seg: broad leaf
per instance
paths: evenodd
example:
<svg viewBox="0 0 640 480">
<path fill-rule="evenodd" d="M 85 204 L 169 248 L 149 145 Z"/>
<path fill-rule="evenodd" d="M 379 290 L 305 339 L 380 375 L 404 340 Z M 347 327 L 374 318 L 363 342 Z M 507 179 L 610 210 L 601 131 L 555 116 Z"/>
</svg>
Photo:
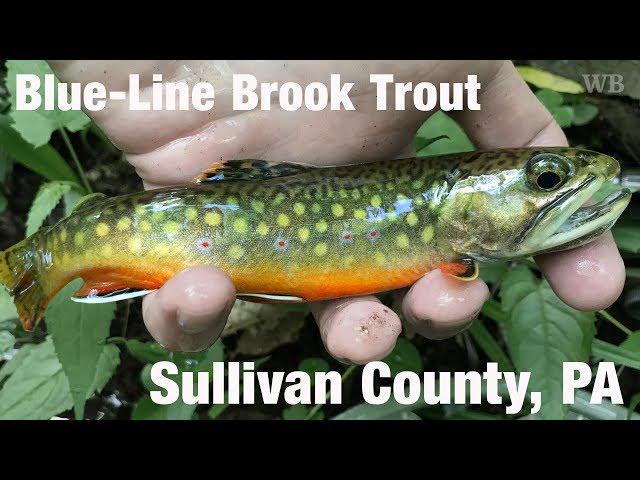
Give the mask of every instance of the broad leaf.
<svg viewBox="0 0 640 480">
<path fill-rule="evenodd" d="M 508 321 L 504 324 L 506 341 L 517 371 L 531 371 L 530 391 L 540 391 L 542 398 L 542 405 L 538 417 L 548 419 L 563 419 L 567 411 L 567 406 L 562 404 L 562 362 L 577 361 L 586 362 L 589 358 L 591 345 L 595 332 L 595 314 L 577 311 L 563 303 L 553 292 L 546 282 L 541 282 L 536 288 L 516 302 L 511 311 Z"/>
<path fill-rule="evenodd" d="M 306 420 L 311 408 L 307 406 L 300 404 L 296 404 L 298 405 L 293 405 L 287 408 L 282 411 L 282 418 L 285 420 Z M 324 414 L 320 409 L 308 420 L 324 420 Z"/>
<path fill-rule="evenodd" d="M 47 308 L 45 316 L 48 331 L 51 335 L 58 357 L 69 382 L 71 394 L 73 398 L 76 418 L 83 418 L 85 400 L 90 392 L 99 368 L 104 366 L 98 363 L 104 349 L 110 326 L 115 310 L 115 303 L 108 303 L 92 305 L 74 302 L 69 298 L 77 290 L 80 280 L 68 285 L 55 297 Z"/>
<path fill-rule="evenodd" d="M 8 351 L 13 348 L 15 341 L 15 337 L 9 332 L 3 329 L 0 333 L 0 356 L 1 356 Z"/>
<path fill-rule="evenodd" d="M 12 298 L 9 293 L 4 287 L 0 285 L 0 322 L 4 322 L 4 321 L 18 318 L 18 314 L 16 310 L 15 305 Z"/>
<path fill-rule="evenodd" d="M 619 248 L 632 253 L 640 253 L 640 224 L 631 220 L 620 220 L 612 229 L 613 236 Z"/>
<path fill-rule="evenodd" d="M 414 140 L 414 144 L 418 156 L 426 156 L 450 153 L 473 151 L 474 147 L 472 143 L 464 131 L 456 121 L 444 113 L 440 111 L 430 116 L 419 129 Z M 428 143 L 437 137 L 439 141 Z M 447 138 L 438 138 L 445 135 Z"/>
<path fill-rule="evenodd" d="M 525 265 L 520 264 L 515 267 L 508 270 L 502 281 L 500 293 L 502 309 L 507 312 L 511 310 L 521 300 L 529 294 L 537 289 L 538 283 L 536 278 L 529 268 Z"/>
<path fill-rule="evenodd" d="M 44 221 L 56 207 L 65 194 L 69 192 L 74 188 L 79 188 L 75 183 L 56 181 L 43 184 L 39 189 L 29 211 L 27 222 L 26 236 L 32 235 L 40 228 Z"/>
<path fill-rule="evenodd" d="M 0 114 L 0 149 L 4 151 L 19 163 L 49 180 L 71 181 L 75 183 L 79 182 L 77 175 L 54 148 L 47 144 L 35 148 L 21 137 L 12 127 L 9 117 L 5 115 Z"/>
<path fill-rule="evenodd" d="M 559 92 L 574 94 L 585 92 L 582 85 L 574 81 L 531 66 L 518 66 L 517 69 L 520 74 L 526 82 L 531 84 L 539 88 L 548 89 Z"/>
<path fill-rule="evenodd" d="M 0 419 L 48 419 L 72 407 L 73 403 L 67 378 L 57 357 L 52 340 L 49 336 L 46 341 L 37 345 L 26 345 L 21 347 L 17 355 L 0 369 L 0 381 L 8 376 L 0 391 Z M 98 363 L 106 367 L 92 380 L 92 388 L 87 394 L 87 398 L 92 395 L 94 391 L 100 391 L 117 366 L 115 359 L 117 355 L 117 348 L 111 345 L 105 347 L 105 351 L 100 357 Z M 112 369 L 110 373 L 105 370 L 107 366 Z"/>
<path fill-rule="evenodd" d="M 420 374 L 423 370 L 423 364 L 421 356 L 417 348 L 408 339 L 401 337 L 399 337 L 393 350 L 387 357 L 382 360 L 389 366 L 392 377 L 403 371 L 412 371 Z"/>
<path fill-rule="evenodd" d="M 90 123 L 89 117 L 81 110 L 62 111 L 56 108 L 52 110 L 45 110 L 44 98 L 38 110 L 28 111 L 19 111 L 15 110 L 16 92 L 16 74 L 36 74 L 40 79 L 40 93 L 44 90 L 45 75 L 54 73 L 45 61 L 39 60 L 10 60 L 6 62 L 7 71 L 6 84 L 12 105 L 11 116 L 14 121 L 13 128 L 20 133 L 23 138 L 36 147 L 47 144 L 53 131 L 63 127 L 73 132 L 80 130 Z M 55 96 L 57 106 L 57 78 L 54 87 Z"/>
<path fill-rule="evenodd" d="M 315 382 L 315 372 L 328 372 L 330 367 L 327 361 L 321 358 L 315 357 L 310 357 L 302 360 L 298 366 L 298 370 L 309 374 L 312 386 Z"/>
<path fill-rule="evenodd" d="M 592 347 L 592 354 L 596 359 L 613 362 L 617 364 L 640 370 L 640 353 L 634 352 L 632 350 L 603 341 L 598 339 L 594 339 Z"/>
</svg>

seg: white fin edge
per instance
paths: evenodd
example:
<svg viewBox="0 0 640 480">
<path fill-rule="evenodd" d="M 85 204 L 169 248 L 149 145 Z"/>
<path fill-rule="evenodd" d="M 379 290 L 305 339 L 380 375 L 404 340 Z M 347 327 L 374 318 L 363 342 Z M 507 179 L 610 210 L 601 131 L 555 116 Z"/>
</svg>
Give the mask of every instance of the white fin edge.
<svg viewBox="0 0 640 480">
<path fill-rule="evenodd" d="M 294 296 L 281 295 L 263 294 L 258 294 L 240 293 L 236 295 L 241 299 L 244 297 L 249 299 L 252 298 L 260 299 L 269 300 L 277 302 L 298 303 L 304 303 L 305 301 L 303 298 Z"/>
<path fill-rule="evenodd" d="M 124 293 L 111 296 L 99 297 L 101 296 L 79 297 L 71 297 L 71 300 L 78 303 L 95 304 L 109 303 L 127 299 L 134 298 L 146 295 L 156 290 L 141 290 L 137 291 L 128 293 Z"/>
</svg>

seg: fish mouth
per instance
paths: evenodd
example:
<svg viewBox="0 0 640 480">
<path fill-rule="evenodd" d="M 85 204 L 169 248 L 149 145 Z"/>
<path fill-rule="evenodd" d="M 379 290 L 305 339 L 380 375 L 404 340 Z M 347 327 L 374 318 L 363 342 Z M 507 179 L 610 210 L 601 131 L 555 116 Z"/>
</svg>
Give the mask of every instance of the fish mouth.
<svg viewBox="0 0 640 480">
<path fill-rule="evenodd" d="M 609 230 L 617 220 L 631 200 L 631 191 L 627 188 L 621 189 L 609 195 L 597 203 L 590 205 L 584 205 L 600 188 L 605 182 L 605 177 L 598 175 L 590 175 L 574 190 L 567 192 L 543 209 L 534 221 L 534 227 L 523 243 L 523 250 L 528 255 L 570 249 L 587 243 Z"/>
</svg>

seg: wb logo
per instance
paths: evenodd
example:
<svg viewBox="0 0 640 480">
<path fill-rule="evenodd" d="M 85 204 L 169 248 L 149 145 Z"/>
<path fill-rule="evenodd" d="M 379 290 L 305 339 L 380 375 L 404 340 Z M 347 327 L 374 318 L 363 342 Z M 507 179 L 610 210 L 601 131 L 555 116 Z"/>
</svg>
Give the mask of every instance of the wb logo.
<svg viewBox="0 0 640 480">
<path fill-rule="evenodd" d="M 619 74 L 584 74 L 582 75 L 586 90 L 590 93 L 597 92 L 597 93 L 618 94 L 624 92 L 623 75 Z"/>
</svg>

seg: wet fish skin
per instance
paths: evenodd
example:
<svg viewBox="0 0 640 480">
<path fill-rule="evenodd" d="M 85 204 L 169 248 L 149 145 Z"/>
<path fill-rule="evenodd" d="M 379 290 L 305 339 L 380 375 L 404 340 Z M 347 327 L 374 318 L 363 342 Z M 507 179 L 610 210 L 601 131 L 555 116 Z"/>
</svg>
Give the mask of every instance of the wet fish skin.
<svg viewBox="0 0 640 480">
<path fill-rule="evenodd" d="M 69 281 L 80 276 L 86 282 L 76 296 L 99 295 L 122 291 L 157 289 L 176 272 L 195 265 L 212 265 L 228 273 L 240 293 L 290 296 L 312 301 L 379 292 L 408 286 L 430 270 L 472 258 L 483 260 L 519 257 L 518 238 L 538 212 L 562 192 L 536 192 L 527 182 L 526 163 L 537 154 L 549 152 L 569 159 L 574 170 L 566 188 L 572 189 L 592 170 L 606 177 L 615 166 L 594 152 L 567 148 L 545 148 L 474 152 L 421 159 L 392 160 L 351 166 L 300 169 L 262 180 L 220 180 L 192 186 L 172 187 L 86 202 L 68 217 L 51 227 L 45 228 L 0 255 L 0 279 L 11 291 L 26 329 L 38 321 L 48 301 Z"/>
</svg>

